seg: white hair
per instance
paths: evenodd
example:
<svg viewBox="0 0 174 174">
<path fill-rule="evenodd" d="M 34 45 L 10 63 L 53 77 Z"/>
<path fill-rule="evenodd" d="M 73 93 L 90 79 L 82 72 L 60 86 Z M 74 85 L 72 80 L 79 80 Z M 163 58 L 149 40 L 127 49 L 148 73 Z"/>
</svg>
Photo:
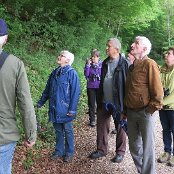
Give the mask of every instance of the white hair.
<svg viewBox="0 0 174 174">
<path fill-rule="evenodd" d="M 66 57 L 69 61 L 69 63 L 67 64 L 71 65 L 73 63 L 74 59 L 74 54 L 66 50 L 64 50 L 60 52 L 60 54 Z"/>
<path fill-rule="evenodd" d="M 147 37 L 143 36 L 138 36 L 137 35 L 136 40 L 140 40 L 142 45 L 146 47 L 147 49 L 145 52 L 147 56 L 149 53 L 150 53 L 152 45 L 150 41 Z"/>
<path fill-rule="evenodd" d="M 5 36 L 0 36 L 0 44 L 2 47 L 5 43 L 7 39 L 7 36 L 9 35 L 3 35 Z"/>
<path fill-rule="evenodd" d="M 112 42 L 114 47 L 114 48 L 118 49 L 119 53 L 121 50 L 121 45 L 120 41 L 116 38 L 111 38 L 107 41 L 110 42 Z"/>
</svg>

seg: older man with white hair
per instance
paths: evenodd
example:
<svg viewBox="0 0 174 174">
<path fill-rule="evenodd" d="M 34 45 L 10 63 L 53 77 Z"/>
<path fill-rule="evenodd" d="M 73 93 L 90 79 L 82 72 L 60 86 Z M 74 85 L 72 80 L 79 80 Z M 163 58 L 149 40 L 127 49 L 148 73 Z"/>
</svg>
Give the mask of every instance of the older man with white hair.
<svg viewBox="0 0 174 174">
<path fill-rule="evenodd" d="M 128 123 L 128 130 L 129 146 L 132 157 L 139 173 L 144 174 L 155 174 L 155 139 L 154 134 L 155 120 L 155 116 L 151 114 L 153 114 L 156 110 L 160 110 L 162 108 L 163 90 L 160 78 L 160 72 L 157 64 L 154 60 L 150 59 L 147 55 L 148 55 L 151 49 L 151 44 L 148 38 L 141 36 L 136 37 L 134 42 L 131 46 L 131 53 L 135 58 L 134 63 L 130 66 L 127 78 L 125 100 L 126 112 Z"/>
</svg>

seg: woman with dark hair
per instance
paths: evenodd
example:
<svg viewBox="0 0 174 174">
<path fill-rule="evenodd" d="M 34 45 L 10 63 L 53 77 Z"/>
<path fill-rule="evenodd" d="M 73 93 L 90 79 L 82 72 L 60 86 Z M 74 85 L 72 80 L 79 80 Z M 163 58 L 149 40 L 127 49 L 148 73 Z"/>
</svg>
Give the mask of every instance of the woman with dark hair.
<svg viewBox="0 0 174 174">
<path fill-rule="evenodd" d="M 102 65 L 102 61 L 100 59 L 100 53 L 97 49 L 93 49 L 91 53 L 91 58 L 88 60 L 87 61 L 84 70 L 84 74 L 87 80 L 87 93 L 88 99 L 89 117 L 89 124 L 92 128 L 93 127 L 96 125 L 96 118 L 95 114 L 96 104 L 96 97 L 100 82 L 101 70 Z"/>
</svg>

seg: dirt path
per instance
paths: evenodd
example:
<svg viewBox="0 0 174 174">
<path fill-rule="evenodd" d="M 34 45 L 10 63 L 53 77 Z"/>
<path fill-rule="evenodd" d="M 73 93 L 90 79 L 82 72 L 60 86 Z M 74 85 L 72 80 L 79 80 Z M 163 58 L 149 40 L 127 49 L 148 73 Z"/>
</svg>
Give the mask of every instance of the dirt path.
<svg viewBox="0 0 174 174">
<path fill-rule="evenodd" d="M 15 155 L 14 168 L 14 174 L 20 173 L 25 174 L 25 173 L 30 174 L 137 174 L 134 164 L 130 155 L 127 142 L 127 149 L 125 157 L 123 162 L 119 164 L 113 163 L 109 160 L 115 155 L 115 135 L 110 134 L 109 143 L 109 152 L 107 156 L 100 159 L 94 160 L 88 159 L 88 155 L 96 149 L 96 128 L 92 128 L 88 126 L 87 115 L 81 121 L 80 127 L 75 127 L 75 155 L 73 160 L 71 164 L 66 164 L 61 161 L 53 161 L 49 159 L 49 154 L 52 150 L 43 149 L 40 153 L 40 156 L 35 159 L 33 166 L 29 171 L 24 171 L 22 164 L 22 157 L 18 158 L 18 151 L 20 154 L 20 147 Z M 163 147 L 161 130 L 161 126 L 159 121 L 158 112 L 155 113 L 156 119 L 156 157 L 163 151 Z M 155 163 L 157 164 L 157 174 L 174 174 L 174 168 L 167 166 L 164 164 Z M 115 128 L 114 127 L 113 122 L 112 120 L 111 129 Z"/>
</svg>

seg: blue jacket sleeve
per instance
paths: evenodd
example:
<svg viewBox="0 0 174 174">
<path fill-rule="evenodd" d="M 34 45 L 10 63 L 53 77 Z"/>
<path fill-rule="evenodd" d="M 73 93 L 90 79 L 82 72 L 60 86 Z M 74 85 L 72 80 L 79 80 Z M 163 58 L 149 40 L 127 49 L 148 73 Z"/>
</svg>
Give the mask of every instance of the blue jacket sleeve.
<svg viewBox="0 0 174 174">
<path fill-rule="evenodd" d="M 78 75 L 76 71 L 74 70 L 72 73 L 72 75 L 70 79 L 69 78 L 70 82 L 70 94 L 71 94 L 70 98 L 69 113 L 74 114 L 72 115 L 76 115 L 78 102 L 80 97 L 80 83 Z"/>
<path fill-rule="evenodd" d="M 42 107 L 49 98 L 50 85 L 51 79 L 52 74 L 51 74 L 48 79 L 47 82 L 45 89 L 42 94 L 42 95 L 40 99 L 37 103 L 37 105 L 39 108 Z"/>
</svg>

